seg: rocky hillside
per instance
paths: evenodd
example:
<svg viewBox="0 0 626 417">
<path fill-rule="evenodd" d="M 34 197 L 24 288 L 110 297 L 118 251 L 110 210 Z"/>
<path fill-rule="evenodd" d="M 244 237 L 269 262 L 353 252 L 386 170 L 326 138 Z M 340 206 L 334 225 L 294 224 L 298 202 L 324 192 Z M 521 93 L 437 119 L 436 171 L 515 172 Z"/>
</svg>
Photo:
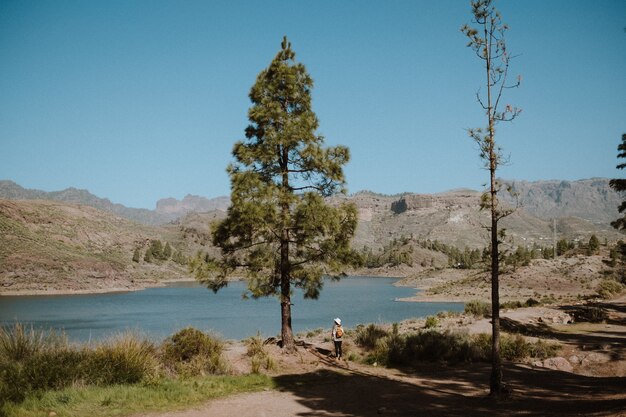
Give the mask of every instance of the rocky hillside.
<svg viewBox="0 0 626 417">
<path fill-rule="evenodd" d="M 355 240 L 355 247 L 367 246 L 371 248 L 379 248 L 391 240 L 404 236 L 422 240 L 434 240 L 461 248 L 483 248 L 488 240 L 486 227 L 489 223 L 488 213 L 479 209 L 480 192 L 470 190 L 458 190 L 445 193 L 428 195 L 408 194 L 400 196 L 385 196 L 366 192 L 358 193 L 350 197 L 335 197 L 335 200 L 349 199 L 356 204 L 359 210 L 359 225 Z M 556 219 L 556 235 L 554 231 L 554 220 L 549 218 L 544 219 L 532 214 L 527 206 L 522 206 L 510 216 L 502 220 L 501 226 L 507 229 L 508 243 L 515 246 L 537 244 L 541 246 L 551 246 L 554 239 L 581 240 L 587 241 L 593 233 L 600 238 L 614 241 L 624 238 L 623 234 L 616 231 L 607 223 L 595 222 L 598 216 L 591 213 L 583 213 L 586 217 L 574 217 L 562 216 Z"/>
<path fill-rule="evenodd" d="M 180 218 L 189 213 L 193 213 L 217 211 L 226 211 L 230 203 L 229 197 L 219 197 L 211 199 L 199 196 L 187 194 L 181 201 L 174 198 L 168 198 L 157 201 L 156 208 L 156 213 L 168 217 Z"/>
<path fill-rule="evenodd" d="M 596 223 L 602 223 L 607 224 L 619 217 L 618 208 L 624 198 L 609 187 L 609 179 L 601 178 L 595 178 L 577 181 L 540 181 L 536 182 L 518 181 L 502 181 L 510 186 L 512 191 L 517 197 L 502 192 L 502 199 L 511 204 L 518 202 L 528 213 L 543 219 L 570 217 L 576 217 Z"/>
<path fill-rule="evenodd" d="M 155 284 L 159 280 L 186 277 L 186 268 L 169 261 L 147 263 L 142 260 L 136 263 L 132 260 L 135 249 L 146 250 L 152 240 L 171 241 L 175 247 L 181 245 L 176 240 L 178 234 L 165 229 L 144 226 L 91 207 L 44 200 L 20 201 L 0 200 L 0 293 L 14 293 L 18 291 L 53 293 L 57 291 L 66 292 L 129 290 Z"/>
</svg>

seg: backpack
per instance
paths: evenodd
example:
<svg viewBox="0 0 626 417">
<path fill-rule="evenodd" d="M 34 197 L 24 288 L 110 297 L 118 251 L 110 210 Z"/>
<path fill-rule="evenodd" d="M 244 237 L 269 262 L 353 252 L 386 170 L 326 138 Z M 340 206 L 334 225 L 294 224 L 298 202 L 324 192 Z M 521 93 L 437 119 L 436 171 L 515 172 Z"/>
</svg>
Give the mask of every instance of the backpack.
<svg viewBox="0 0 626 417">
<path fill-rule="evenodd" d="M 343 333 L 343 328 L 341 326 L 337 326 L 335 333 L 335 334 L 337 338 L 341 338 L 342 337 L 344 332 Z"/>
</svg>

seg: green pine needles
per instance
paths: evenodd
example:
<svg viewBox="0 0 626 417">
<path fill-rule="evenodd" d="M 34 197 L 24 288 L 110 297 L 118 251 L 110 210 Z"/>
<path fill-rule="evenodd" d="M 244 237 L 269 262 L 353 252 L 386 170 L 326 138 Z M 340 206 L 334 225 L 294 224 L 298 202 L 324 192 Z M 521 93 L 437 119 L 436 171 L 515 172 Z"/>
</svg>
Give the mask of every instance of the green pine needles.
<svg viewBox="0 0 626 417">
<path fill-rule="evenodd" d="M 281 309 L 283 347 L 293 351 L 294 343 L 291 322 L 291 286 L 302 288 L 306 298 L 317 298 L 323 285 L 323 276 L 328 275 L 338 277 L 343 266 L 354 263 L 358 258 L 349 245 L 357 225 L 357 210 L 353 204 L 329 205 L 324 198 L 339 192 L 345 192 L 345 180 L 342 167 L 349 161 L 349 150 L 344 146 L 324 147 L 324 138 L 316 133 L 319 122 L 311 107 L 311 93 L 313 82 L 304 65 L 295 61 L 295 54 L 285 36 L 281 45 L 281 49 L 268 67 L 260 72 L 249 94 L 252 104 L 248 112 L 250 123 L 245 131 L 246 140 L 235 143 L 233 150 L 234 161 L 227 169 L 231 182 L 231 205 L 226 218 L 213 228 L 213 244 L 221 249 L 222 258 L 216 259 L 200 254 L 192 264 L 197 279 L 215 292 L 227 284 L 227 278 L 235 274 L 247 277 L 249 293 L 252 297 L 279 296 Z"/>
</svg>

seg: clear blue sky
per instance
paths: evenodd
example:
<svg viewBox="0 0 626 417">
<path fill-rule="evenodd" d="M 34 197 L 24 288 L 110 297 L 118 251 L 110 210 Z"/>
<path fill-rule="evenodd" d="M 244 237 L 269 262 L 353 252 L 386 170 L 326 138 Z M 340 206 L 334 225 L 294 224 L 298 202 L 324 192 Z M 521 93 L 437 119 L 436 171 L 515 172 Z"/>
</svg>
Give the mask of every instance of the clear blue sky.
<svg viewBox="0 0 626 417">
<path fill-rule="evenodd" d="M 353 157 L 345 169 L 349 193 L 365 189 L 388 194 L 401 192 L 434 193 L 462 187 L 480 189 L 487 178 L 474 143 L 467 137 L 466 128 L 484 126 L 484 116 L 474 96 L 484 78 L 481 65 L 467 45 L 459 26 L 471 20 L 469 1 L 256 1 L 62 0 L 56 1 L 0 0 L 0 179 L 10 179 L 25 187 L 53 191 L 75 186 L 128 206 L 153 208 L 159 198 L 196 194 L 211 197 L 230 194 L 229 181 L 225 171 L 234 142 L 243 138 L 249 104 L 248 92 L 259 72 L 268 65 L 280 47 L 282 36 L 287 34 L 300 62 L 304 63 L 314 79 L 313 107 L 328 145 L 345 144 Z M 626 0 L 544 0 L 522 1 L 502 0 L 495 3 L 510 27 L 507 36 L 509 51 L 521 55 L 512 62 L 511 73 L 524 77 L 520 89 L 508 91 L 505 101 L 524 109 L 518 120 L 500 127 L 496 136 L 511 162 L 499 170 L 502 178 L 528 180 L 626 176 L 615 168 L 617 147 L 626 128 Z"/>
</svg>

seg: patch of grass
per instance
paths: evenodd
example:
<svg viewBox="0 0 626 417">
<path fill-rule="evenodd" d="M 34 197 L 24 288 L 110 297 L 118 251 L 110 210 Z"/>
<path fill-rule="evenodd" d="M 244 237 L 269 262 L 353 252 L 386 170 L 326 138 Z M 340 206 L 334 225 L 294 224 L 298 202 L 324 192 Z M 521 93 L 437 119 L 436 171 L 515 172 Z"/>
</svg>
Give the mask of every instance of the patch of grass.
<svg viewBox="0 0 626 417">
<path fill-rule="evenodd" d="M 37 330 L 31 327 L 27 328 L 19 323 L 0 328 L 0 403 L 7 401 L 22 401 L 28 393 L 41 390 L 62 388 L 68 386 L 83 376 L 80 366 L 85 357 L 83 351 L 70 347 L 65 336 L 51 331 Z"/>
<path fill-rule="evenodd" d="M 262 367 L 263 367 L 267 370 L 272 370 L 276 367 L 275 363 L 271 357 L 267 352 L 264 344 L 259 333 L 256 336 L 248 338 L 245 342 L 247 347 L 247 354 L 251 359 L 251 370 L 253 374 L 259 374 Z"/>
<path fill-rule="evenodd" d="M 317 328 L 317 329 L 309 331 L 306 334 L 306 338 L 312 338 L 317 336 L 323 333 L 325 329 L 321 328 Z"/>
<path fill-rule="evenodd" d="M 0 415 L 8 417 L 47 417 L 52 410 L 60 417 L 95 417 L 126 416 L 142 412 L 161 412 L 185 409 L 209 400 L 234 394 L 258 391 L 275 387 L 272 379 L 263 375 L 249 375 L 245 376 L 210 376 L 185 379 L 165 379 L 154 385 L 137 384 L 133 385 L 118 385 L 103 387 L 68 388 L 61 390 L 29 395 L 21 404 L 5 403 L 0 410 Z"/>
<path fill-rule="evenodd" d="M 486 302 L 478 300 L 472 300 L 465 303 L 464 310 L 465 314 L 472 315 L 478 317 L 491 317 L 491 303 Z"/>
<path fill-rule="evenodd" d="M 151 381 L 158 377 L 158 362 L 156 358 L 156 348 L 154 344 L 146 339 L 142 339 L 136 333 L 128 332 L 112 338 L 99 345 L 95 349 L 86 351 L 86 359 L 83 363 L 84 373 L 88 383 L 99 385 L 128 384 Z"/>
</svg>

